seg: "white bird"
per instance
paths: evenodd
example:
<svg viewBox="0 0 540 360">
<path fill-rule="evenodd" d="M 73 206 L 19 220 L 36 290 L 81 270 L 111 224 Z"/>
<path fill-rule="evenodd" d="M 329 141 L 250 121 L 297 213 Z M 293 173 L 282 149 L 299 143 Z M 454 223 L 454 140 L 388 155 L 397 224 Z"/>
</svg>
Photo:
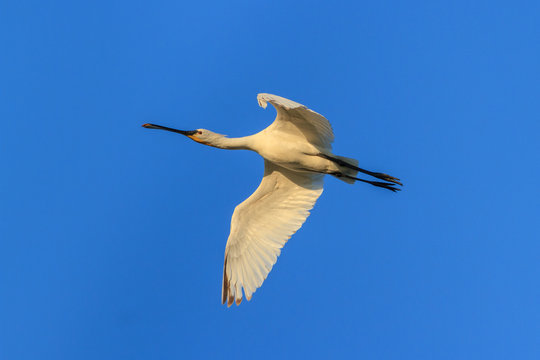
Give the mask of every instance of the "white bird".
<svg viewBox="0 0 540 360">
<path fill-rule="evenodd" d="M 334 136 L 330 123 L 325 117 L 296 102 L 274 95 L 261 93 L 257 97 L 259 105 L 265 109 L 268 102 L 276 108 L 277 116 L 274 122 L 264 130 L 251 136 L 232 138 L 204 129 L 189 131 L 178 130 L 163 126 L 151 124 L 143 124 L 145 128 L 166 130 L 182 134 L 199 143 L 223 149 L 242 149 L 254 151 L 263 157 L 265 166 L 262 182 L 252 195 L 236 207 L 232 216 L 230 233 L 226 246 L 223 272 L 222 303 L 231 306 L 235 300 L 238 306 L 243 298 L 242 290 L 248 301 L 252 295 L 262 284 L 271 270 L 285 243 L 304 223 L 316 201 L 323 191 L 323 176 L 328 174 L 348 183 L 360 181 L 379 187 L 395 191 L 399 190 L 394 184 L 402 185 L 397 178 L 381 173 L 372 172 L 359 168 L 357 160 L 334 155 L 331 146 Z M 356 178 L 358 171 L 388 182 L 372 181 Z"/>
</svg>

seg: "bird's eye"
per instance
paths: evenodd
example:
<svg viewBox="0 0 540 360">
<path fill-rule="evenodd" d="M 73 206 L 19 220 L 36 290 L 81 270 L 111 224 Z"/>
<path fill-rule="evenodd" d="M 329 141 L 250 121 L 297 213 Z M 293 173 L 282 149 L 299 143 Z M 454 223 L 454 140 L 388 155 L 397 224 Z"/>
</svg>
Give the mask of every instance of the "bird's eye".
<svg viewBox="0 0 540 360">
<path fill-rule="evenodd" d="M 201 134 L 202 134 L 202 131 L 199 131 L 196 133 Z"/>
</svg>

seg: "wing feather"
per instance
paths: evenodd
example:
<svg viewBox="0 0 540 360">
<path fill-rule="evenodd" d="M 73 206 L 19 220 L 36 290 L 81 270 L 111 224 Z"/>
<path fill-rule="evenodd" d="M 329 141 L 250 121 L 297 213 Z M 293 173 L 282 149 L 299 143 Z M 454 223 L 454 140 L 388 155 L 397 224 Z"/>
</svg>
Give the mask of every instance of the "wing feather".
<svg viewBox="0 0 540 360">
<path fill-rule="evenodd" d="M 231 305 L 235 302 L 239 304 L 242 300 L 242 288 L 246 298 L 250 300 L 252 295 L 262 284 L 275 263 L 285 243 L 301 226 L 309 215 L 310 211 L 323 190 L 323 175 L 317 174 L 295 172 L 284 168 L 265 160 L 265 171 L 263 179 L 256 191 L 247 199 L 236 207 L 231 220 L 231 231 L 226 245 L 222 293 L 222 302 Z"/>
<path fill-rule="evenodd" d="M 303 105 L 282 97 L 270 94 L 261 93 L 257 95 L 258 102 L 261 107 L 266 108 L 268 102 L 277 109 L 277 116 L 274 122 L 271 126 L 274 130 L 282 131 L 288 134 L 294 134 L 304 138 L 313 145 L 327 149 L 331 149 L 331 144 L 334 140 L 334 136 L 332 128 L 328 120 L 323 116 Z"/>
</svg>

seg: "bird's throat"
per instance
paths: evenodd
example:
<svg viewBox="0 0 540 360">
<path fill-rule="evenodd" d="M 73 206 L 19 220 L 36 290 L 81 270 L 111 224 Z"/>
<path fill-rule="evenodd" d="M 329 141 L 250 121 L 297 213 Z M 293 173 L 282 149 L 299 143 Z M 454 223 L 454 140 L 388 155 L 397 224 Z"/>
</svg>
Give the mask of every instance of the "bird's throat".
<svg viewBox="0 0 540 360">
<path fill-rule="evenodd" d="M 215 148 L 215 146 L 198 138 L 194 135 L 187 135 L 189 138 L 199 143 L 210 146 L 214 146 Z"/>
</svg>

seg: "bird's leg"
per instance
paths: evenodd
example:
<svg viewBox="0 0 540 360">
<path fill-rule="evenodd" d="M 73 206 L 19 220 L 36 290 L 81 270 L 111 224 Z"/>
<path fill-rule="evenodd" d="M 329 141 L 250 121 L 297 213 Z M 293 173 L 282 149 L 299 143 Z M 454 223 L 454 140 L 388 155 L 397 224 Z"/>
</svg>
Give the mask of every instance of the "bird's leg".
<svg viewBox="0 0 540 360">
<path fill-rule="evenodd" d="M 330 172 L 329 175 L 332 175 L 338 177 L 343 177 L 370 184 L 374 186 L 384 188 L 392 191 L 394 192 L 402 190 L 399 188 L 394 187 L 395 185 L 391 183 L 372 181 L 367 180 L 358 178 L 343 174 L 344 173 L 338 172 Z"/>
<path fill-rule="evenodd" d="M 341 166 L 349 168 L 355 170 L 382 180 L 388 181 L 397 184 L 402 185 L 398 178 L 393 177 L 387 174 L 369 171 L 348 163 L 346 161 L 320 153 L 319 156 L 331 161 Z"/>
</svg>

